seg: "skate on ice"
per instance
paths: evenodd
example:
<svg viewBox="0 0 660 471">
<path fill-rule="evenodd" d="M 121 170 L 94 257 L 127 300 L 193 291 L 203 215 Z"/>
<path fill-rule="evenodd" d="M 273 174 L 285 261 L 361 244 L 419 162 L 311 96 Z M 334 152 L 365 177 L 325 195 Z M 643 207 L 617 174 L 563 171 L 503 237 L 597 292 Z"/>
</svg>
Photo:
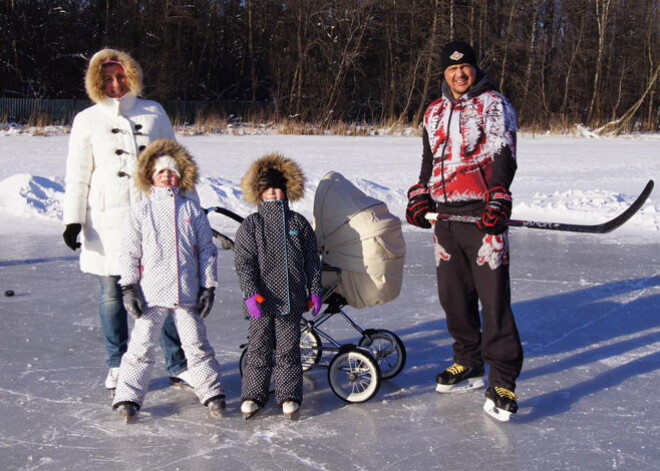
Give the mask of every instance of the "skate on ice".
<svg viewBox="0 0 660 471">
<path fill-rule="evenodd" d="M 468 368 L 457 363 L 455 363 L 436 376 L 436 391 L 440 393 L 449 393 L 462 392 L 483 387 L 484 383 L 483 377 L 484 371 L 484 367 Z"/>
<path fill-rule="evenodd" d="M 511 390 L 501 387 L 489 386 L 485 393 L 487 399 L 483 407 L 485 412 L 496 420 L 503 422 L 509 422 L 511 415 L 516 413 L 518 409 L 517 401 L 517 397 Z"/>
<path fill-rule="evenodd" d="M 250 400 L 247 400 L 242 402 L 241 409 L 241 413 L 243 414 L 243 418 L 246 420 L 250 418 L 256 414 L 260 410 L 260 406 L 255 402 Z"/>
<path fill-rule="evenodd" d="M 219 395 L 208 400 L 205 404 L 209 411 L 213 417 L 221 417 L 223 412 L 226 407 L 225 397 L 223 395 Z"/>
<path fill-rule="evenodd" d="M 127 422 L 134 417 L 139 409 L 139 407 L 137 403 L 126 401 L 128 402 L 123 402 L 119 403 L 114 406 L 114 411 L 120 416 L 125 418 L 126 422 Z"/>
<path fill-rule="evenodd" d="M 299 404 L 293 401 L 285 401 L 282 405 L 282 410 L 285 417 L 291 419 L 298 413 L 299 409 Z"/>
<path fill-rule="evenodd" d="M 119 367 L 111 367 L 105 380 L 105 387 L 110 393 L 113 397 L 117 385 L 120 369 Z"/>
<path fill-rule="evenodd" d="M 175 386 L 183 389 L 187 388 L 194 389 L 195 387 L 191 374 L 187 369 L 181 372 L 169 377 L 171 383 Z"/>
</svg>

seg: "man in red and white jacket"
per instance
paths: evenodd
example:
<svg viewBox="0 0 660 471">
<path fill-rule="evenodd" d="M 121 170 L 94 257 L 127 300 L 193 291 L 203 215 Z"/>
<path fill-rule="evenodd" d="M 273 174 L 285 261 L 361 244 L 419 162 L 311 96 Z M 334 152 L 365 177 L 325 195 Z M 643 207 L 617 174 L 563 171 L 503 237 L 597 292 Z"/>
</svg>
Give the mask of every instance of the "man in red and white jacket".
<svg viewBox="0 0 660 471">
<path fill-rule="evenodd" d="M 487 406 L 495 417 L 506 421 L 516 410 L 515 381 L 521 371 L 523 359 L 522 347 L 510 304 L 509 253 L 507 224 L 512 206 L 509 189 L 516 170 L 516 113 L 507 99 L 496 90 L 489 76 L 478 68 L 474 50 L 466 42 L 454 41 L 446 45 L 441 52 L 441 67 L 444 73 L 442 96 L 427 108 L 424 119 L 423 152 L 419 182 L 411 187 L 408 194 L 407 221 L 416 226 L 430 228 L 431 224 L 424 219 L 425 213 L 436 210 L 441 213 L 481 217 L 477 225 L 443 221 L 435 222 L 434 241 L 439 298 L 447 318 L 448 329 L 454 340 L 454 364 L 437 376 L 437 392 L 450 392 L 483 386 L 484 362 L 489 365 Z M 483 305 L 482 320 L 479 315 L 478 301 Z"/>
</svg>

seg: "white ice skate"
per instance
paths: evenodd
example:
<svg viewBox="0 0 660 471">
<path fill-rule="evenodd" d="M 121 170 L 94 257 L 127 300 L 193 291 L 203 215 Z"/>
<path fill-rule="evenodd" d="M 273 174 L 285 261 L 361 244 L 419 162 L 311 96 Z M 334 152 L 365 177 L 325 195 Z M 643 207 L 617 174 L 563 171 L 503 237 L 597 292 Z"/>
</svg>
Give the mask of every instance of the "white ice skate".
<svg viewBox="0 0 660 471">
<path fill-rule="evenodd" d="M 120 369 L 119 367 L 111 367 L 105 380 L 105 388 L 109 390 L 113 396 L 117 385 Z"/>
<path fill-rule="evenodd" d="M 282 408 L 284 416 L 288 418 L 292 419 L 294 415 L 298 412 L 299 408 L 299 404 L 293 401 L 286 401 L 282 404 Z"/>
<path fill-rule="evenodd" d="M 249 419 L 257 413 L 261 409 L 256 402 L 249 400 L 247 400 L 242 402 L 241 408 L 241 412 L 245 420 Z"/>
</svg>

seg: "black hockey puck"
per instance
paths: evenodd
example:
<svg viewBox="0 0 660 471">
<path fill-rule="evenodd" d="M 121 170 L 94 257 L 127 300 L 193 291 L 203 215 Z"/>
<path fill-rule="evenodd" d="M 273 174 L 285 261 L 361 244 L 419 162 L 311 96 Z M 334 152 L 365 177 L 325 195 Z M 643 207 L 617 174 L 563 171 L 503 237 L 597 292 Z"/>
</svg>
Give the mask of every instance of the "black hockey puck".
<svg viewBox="0 0 660 471">
<path fill-rule="evenodd" d="M 13 290 L 7 290 L 4 292 L 4 296 L 9 297 L 14 296 L 14 294 L 15 294 Z"/>
</svg>

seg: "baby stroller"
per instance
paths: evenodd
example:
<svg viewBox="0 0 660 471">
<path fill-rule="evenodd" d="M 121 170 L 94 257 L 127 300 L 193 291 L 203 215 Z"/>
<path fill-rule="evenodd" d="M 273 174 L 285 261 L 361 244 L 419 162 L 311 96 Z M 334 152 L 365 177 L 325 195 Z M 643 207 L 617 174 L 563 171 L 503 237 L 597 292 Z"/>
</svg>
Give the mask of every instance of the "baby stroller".
<svg viewBox="0 0 660 471">
<path fill-rule="evenodd" d="M 393 378 L 404 369 L 406 358 L 405 346 L 396 333 L 383 329 L 362 329 L 343 309 L 348 306 L 359 309 L 389 302 L 398 296 L 401 288 L 405 250 L 400 220 L 389 212 L 384 203 L 366 195 L 337 172 L 329 172 L 320 181 L 314 200 L 314 226 L 323 265 L 324 308 L 315 319 L 303 318 L 301 322 L 301 351 L 303 372 L 319 366 L 326 368 L 329 385 L 335 395 L 346 402 L 361 403 L 369 400 L 378 392 L 381 380 Z M 356 343 L 340 343 L 320 327 L 337 316 L 343 319 L 360 335 Z M 231 248 L 234 241 L 214 230 L 214 236 L 221 241 L 223 248 Z M 244 343 L 239 365 L 241 376 L 246 366 L 248 349 Z M 241 222 L 242 218 L 223 208 L 208 209 L 223 214 Z"/>
</svg>

